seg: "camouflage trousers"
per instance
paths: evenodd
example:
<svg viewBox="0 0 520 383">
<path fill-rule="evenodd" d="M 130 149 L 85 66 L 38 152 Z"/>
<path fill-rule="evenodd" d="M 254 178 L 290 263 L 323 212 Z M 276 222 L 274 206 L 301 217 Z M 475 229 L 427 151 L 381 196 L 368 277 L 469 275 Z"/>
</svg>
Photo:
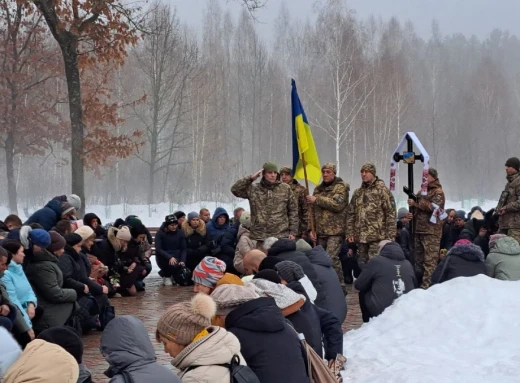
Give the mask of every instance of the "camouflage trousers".
<svg viewBox="0 0 520 383">
<path fill-rule="evenodd" d="M 513 238 L 520 242 L 520 229 L 501 229 L 499 232 L 502 234 L 504 234 Z"/>
<path fill-rule="evenodd" d="M 341 261 L 339 255 L 341 248 L 344 242 L 343 236 L 328 236 L 326 237 L 318 237 L 318 242 L 317 244 L 322 246 L 326 250 L 330 257 L 332 264 L 333 268 L 337 275 L 343 291 L 346 296 L 347 292 L 347 286 L 344 281 L 344 278 Z"/>
<path fill-rule="evenodd" d="M 431 278 L 434 271 L 437 266 L 439 260 L 440 242 L 440 237 L 436 235 L 426 234 L 415 234 L 415 260 L 416 268 L 423 272 L 422 288 L 428 288 L 431 284 Z"/>
<path fill-rule="evenodd" d="M 378 249 L 379 241 L 375 242 L 363 243 L 358 243 L 358 250 L 359 262 L 363 264 L 365 264 L 372 258 L 378 255 Z"/>
</svg>

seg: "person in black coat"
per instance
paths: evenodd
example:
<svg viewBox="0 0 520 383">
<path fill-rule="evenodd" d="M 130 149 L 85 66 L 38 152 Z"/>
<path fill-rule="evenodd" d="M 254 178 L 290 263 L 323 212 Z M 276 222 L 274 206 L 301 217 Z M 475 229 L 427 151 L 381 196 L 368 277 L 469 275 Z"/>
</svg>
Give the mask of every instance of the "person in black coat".
<svg viewBox="0 0 520 383">
<path fill-rule="evenodd" d="M 308 383 L 306 352 L 295 331 L 286 321 L 281 311 L 276 305 L 275 300 L 270 297 L 257 297 L 253 286 L 223 285 L 216 288 L 211 295 L 217 305 L 217 311 L 216 320 L 221 327 L 232 333 L 240 340 L 241 352 L 247 364 L 257 376 L 261 383 Z"/>
<path fill-rule="evenodd" d="M 342 266 L 344 278 L 345 283 L 350 285 L 354 282 L 353 275 L 356 279 L 358 277 L 361 271 L 358 261 L 358 257 L 357 253 L 358 249 L 357 244 L 354 242 L 350 243 L 345 241 L 342 246 L 340 250 L 339 256 Z M 306 241 L 312 245 L 312 241 L 306 240 Z"/>
<path fill-rule="evenodd" d="M 187 250 L 186 265 L 192 272 L 198 264 L 202 261 L 202 259 L 210 254 L 211 248 L 208 236 L 206 230 L 206 223 L 200 219 L 199 214 L 195 212 L 188 213 L 188 218 L 182 224 L 182 229 L 185 237 Z"/>
<path fill-rule="evenodd" d="M 163 285 L 171 285 L 180 270 L 180 266 L 186 264 L 187 254 L 187 250 L 185 237 L 183 231 L 179 227 L 177 217 L 174 215 L 168 215 L 155 237 L 156 259 L 160 270 L 159 274 L 163 279 Z"/>
<path fill-rule="evenodd" d="M 261 263 L 258 269 L 258 271 L 265 269 L 273 269 L 276 263 L 283 261 L 291 261 L 296 263 L 302 267 L 306 276 L 308 277 L 317 292 L 317 296 L 314 303 L 321 306 L 326 299 L 326 295 L 321 284 L 317 273 L 313 265 L 304 253 L 296 250 L 296 242 L 289 239 L 278 239 L 271 237 L 264 240 L 264 251 L 267 252 L 267 256 Z"/>
<path fill-rule="evenodd" d="M 477 208 L 473 213 L 471 218 L 467 221 L 458 239 L 466 239 L 476 245 L 480 247 L 486 257 L 489 252 L 489 234 L 485 224 L 484 215 Z"/>
<path fill-rule="evenodd" d="M 481 274 L 486 274 L 486 269 L 484 261 L 485 257 L 480 247 L 471 243 L 469 240 L 463 239 L 457 242 L 450 250 L 442 261 L 438 265 L 432 276 L 432 284 L 440 283 L 459 277 L 469 277 Z"/>
<path fill-rule="evenodd" d="M 297 249 L 303 252 L 308 258 L 316 271 L 324 292 L 326 296 L 325 300 L 319 302 L 318 306 L 334 314 L 339 319 L 340 323 L 343 323 L 347 314 L 347 303 L 336 273 L 332 267 L 332 263 L 329 255 L 322 246 L 311 247 L 306 240 L 301 239 L 296 242 Z"/>
<path fill-rule="evenodd" d="M 455 214 L 456 216 L 456 211 L 453 209 L 448 209 L 446 210 L 447 218 L 443 225 L 442 237 L 441 238 L 440 249 L 447 249 L 450 239 L 451 231 L 454 224 Z"/>
<path fill-rule="evenodd" d="M 413 245 L 410 237 L 409 224 L 410 220 L 408 217 L 408 209 L 404 208 L 400 208 L 398 212 L 397 230 L 396 241 L 401 247 L 405 256 L 408 261 L 414 265 L 413 252 Z"/>
<path fill-rule="evenodd" d="M 447 250 L 451 249 L 454 245 L 459 239 L 466 222 L 466 213 L 462 210 L 458 210 L 455 214 L 454 224 L 451 228 L 449 239 L 446 245 Z"/>
<path fill-rule="evenodd" d="M 380 244 L 380 251 L 379 256 L 373 257 L 364 267 L 359 277 L 355 282 L 355 287 L 359 292 L 360 305 L 364 322 L 368 322 L 370 318 L 380 315 L 387 307 L 391 306 L 394 300 L 407 293 L 417 287 L 417 282 L 414 269 L 410 262 L 406 259 L 400 246 L 396 242 L 382 241 Z"/>
<path fill-rule="evenodd" d="M 241 275 L 234 267 L 234 260 L 237 242 L 238 242 L 238 230 L 240 226 L 240 221 L 230 224 L 227 230 L 223 233 L 221 237 L 219 246 L 221 251 L 214 255 L 226 263 L 226 272 L 231 273 L 237 275 Z"/>
</svg>

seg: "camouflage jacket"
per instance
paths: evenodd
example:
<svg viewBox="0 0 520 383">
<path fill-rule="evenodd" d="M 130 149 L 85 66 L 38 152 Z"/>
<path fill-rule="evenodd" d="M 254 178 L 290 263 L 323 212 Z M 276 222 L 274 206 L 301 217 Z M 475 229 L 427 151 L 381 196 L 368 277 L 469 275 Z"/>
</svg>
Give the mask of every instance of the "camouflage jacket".
<svg viewBox="0 0 520 383">
<path fill-rule="evenodd" d="M 306 200 L 306 189 L 295 180 L 289 185 L 297 201 L 298 207 L 298 214 L 299 224 L 298 237 L 307 230 L 309 221 L 308 206 Z"/>
<path fill-rule="evenodd" d="M 337 176 L 331 184 L 325 185 L 323 182 L 315 188 L 313 195 L 317 198 L 313 208 L 316 225 L 316 231 L 318 236 L 344 236 L 346 227 L 346 217 L 350 186 Z"/>
<path fill-rule="evenodd" d="M 505 214 L 499 217 L 499 225 L 500 229 L 520 229 L 520 174 L 515 174 L 507 177 L 508 181 L 504 191 L 508 193 L 503 207 L 505 208 Z"/>
<path fill-rule="evenodd" d="M 419 234 L 430 234 L 438 236 L 440 238 L 442 234 L 443 226 L 443 222 L 439 218 L 436 224 L 431 223 L 430 220 L 434 211 L 432 204 L 433 203 L 437 205 L 442 209 L 444 209 L 445 201 L 445 196 L 440 182 L 437 180 L 428 185 L 427 196 L 420 195 L 420 191 L 417 193 L 418 201 L 415 207 L 415 232 Z"/>
<path fill-rule="evenodd" d="M 347 236 L 353 236 L 356 242 L 363 243 L 378 242 L 385 239 L 394 241 L 396 234 L 396 212 L 395 201 L 391 193 L 382 180 L 377 178 L 371 185 L 364 185 L 355 191 L 352 197 L 347 214 Z"/>
<path fill-rule="evenodd" d="M 292 235 L 296 236 L 298 233 L 298 208 L 296 199 L 289 185 L 277 181 L 272 184 L 267 183 L 263 178 L 260 183 L 254 184 L 249 176 L 239 180 L 232 186 L 231 191 L 236 197 L 247 199 L 249 200 L 251 216 L 250 238 L 253 240 L 264 240 L 269 237 L 283 238 Z"/>
</svg>

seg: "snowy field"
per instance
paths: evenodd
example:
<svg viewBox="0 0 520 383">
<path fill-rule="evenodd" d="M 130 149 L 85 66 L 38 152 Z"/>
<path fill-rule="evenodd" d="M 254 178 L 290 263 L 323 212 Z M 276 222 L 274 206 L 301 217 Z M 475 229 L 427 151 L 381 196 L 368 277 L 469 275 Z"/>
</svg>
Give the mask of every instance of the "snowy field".
<svg viewBox="0 0 520 383">
<path fill-rule="evenodd" d="M 459 278 L 433 287 L 425 291 L 417 289 L 399 299 L 381 315 L 359 329 L 348 332 L 344 337 L 344 353 L 348 359 L 344 378 L 345 382 L 368 383 L 499 383 L 520 382 L 520 300 L 518 296 L 520 282 L 499 281 L 480 275 L 472 278 Z"/>
</svg>

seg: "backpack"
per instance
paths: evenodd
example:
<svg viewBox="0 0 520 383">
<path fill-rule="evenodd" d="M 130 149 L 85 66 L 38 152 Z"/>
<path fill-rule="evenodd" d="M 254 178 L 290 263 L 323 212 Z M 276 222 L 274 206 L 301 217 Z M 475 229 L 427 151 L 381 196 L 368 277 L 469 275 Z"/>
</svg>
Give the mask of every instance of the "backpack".
<svg viewBox="0 0 520 383">
<path fill-rule="evenodd" d="M 260 383 L 259 379 L 249 366 L 240 365 L 240 359 L 238 355 L 234 355 L 231 361 L 227 364 L 217 364 L 217 366 L 225 367 L 230 370 L 230 383 Z M 185 370 L 185 373 L 194 369 L 201 366 L 196 365 L 192 365 Z"/>
</svg>

